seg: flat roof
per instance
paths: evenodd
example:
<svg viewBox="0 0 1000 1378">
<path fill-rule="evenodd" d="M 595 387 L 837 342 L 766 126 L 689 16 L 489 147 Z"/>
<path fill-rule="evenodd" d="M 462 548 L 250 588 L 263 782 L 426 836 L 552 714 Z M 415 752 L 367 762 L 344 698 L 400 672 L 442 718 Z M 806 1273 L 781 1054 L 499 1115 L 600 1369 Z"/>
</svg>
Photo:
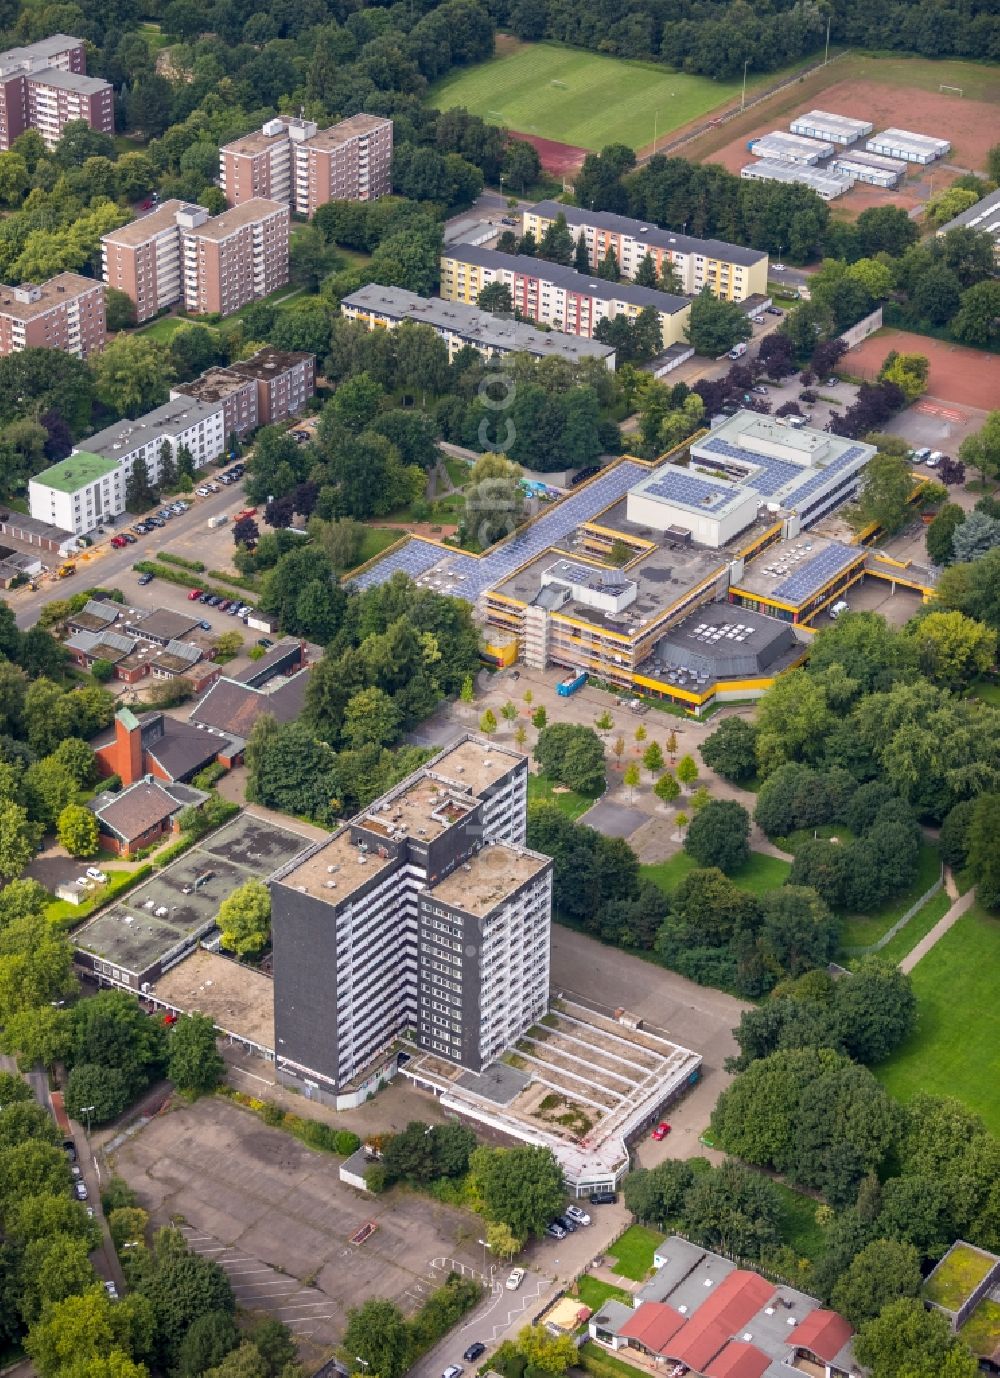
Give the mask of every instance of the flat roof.
<svg viewBox="0 0 1000 1378">
<path fill-rule="evenodd" d="M 240 1036 L 270 1051 L 275 1048 L 273 983 L 271 978 L 258 970 L 203 948 L 197 948 L 153 983 L 153 993 L 156 998 L 185 1013 L 197 1012 L 208 1016 L 224 1031 Z"/>
<path fill-rule="evenodd" d="M 662 228 L 652 223 L 603 211 L 594 211 L 566 205 L 552 200 L 544 200 L 530 207 L 526 213 L 554 220 L 561 212 L 570 226 L 590 226 L 617 234 L 632 236 L 656 247 L 670 250 L 673 255 L 702 255 L 748 266 L 767 258 L 767 252 L 715 239 L 703 239 Z"/>
<path fill-rule="evenodd" d="M 150 879 L 76 930 L 73 936 L 75 948 L 121 967 L 138 977 L 175 950 L 212 927 L 222 901 L 238 886 L 250 878 L 264 879 L 308 845 L 311 839 L 244 812 L 218 831 L 208 836 Z M 194 884 L 201 875 L 209 877 L 195 889 Z"/>
<path fill-rule="evenodd" d="M 802 124 L 819 129 L 826 128 L 839 132 L 851 134 L 857 137 L 872 130 L 873 126 L 871 122 L 849 117 L 819 109 L 814 109 L 795 117 L 791 125 Z"/>
<path fill-rule="evenodd" d="M 137 247 L 165 231 L 177 229 L 176 213 L 183 210 L 203 211 L 205 208 L 176 199 L 171 199 L 163 202 L 154 210 L 102 236 L 102 242 L 132 247 Z"/>
<path fill-rule="evenodd" d="M 1000 187 L 940 227 L 937 232 L 939 236 L 945 234 L 953 228 L 968 227 L 990 234 L 1000 245 Z"/>
<path fill-rule="evenodd" d="M 868 141 L 869 145 L 893 144 L 900 147 L 910 147 L 917 151 L 936 152 L 948 151 L 951 146 L 949 140 L 897 128 L 891 127 L 874 136 Z"/>
<path fill-rule="evenodd" d="M 337 148 L 355 139 L 392 123 L 388 117 L 359 113 L 341 121 L 335 125 L 319 131 L 304 143 L 305 147 L 325 150 Z"/>
<path fill-rule="evenodd" d="M 479 795 L 525 761 L 525 755 L 520 751 L 495 744 L 487 739 L 476 736 L 468 736 L 441 753 L 426 764 L 424 769 L 432 770 L 436 774 L 463 784 Z"/>
<path fill-rule="evenodd" d="M 427 324 L 436 329 L 450 332 L 485 348 L 528 353 L 538 357 L 555 356 L 571 360 L 582 358 L 606 359 L 615 353 L 614 347 L 592 339 L 541 329 L 530 323 L 487 312 L 469 304 L 424 297 L 400 288 L 369 284 L 341 300 L 342 307 L 379 313 L 391 318 Z"/>
<path fill-rule="evenodd" d="M 422 771 L 388 796 L 389 808 L 377 801 L 356 818 L 358 826 L 389 837 L 400 832 L 416 842 L 429 842 L 442 834 L 472 811 L 478 801 L 466 784 L 444 784 Z"/>
<path fill-rule="evenodd" d="M 56 275 L 39 285 L 25 283 L 21 289 L 0 283 L 0 314 L 20 320 L 27 321 L 43 314 L 58 305 L 74 299 L 95 289 L 104 290 L 104 283 L 73 272 L 65 272 Z M 34 301 L 19 300 L 16 294 L 19 290 L 27 292 L 39 293 Z"/>
<path fill-rule="evenodd" d="M 392 858 L 379 856 L 377 852 L 370 850 L 366 853 L 359 850 L 358 842 L 350 826 L 346 826 L 320 845 L 312 848 L 297 865 L 285 871 L 280 879 L 283 886 L 303 891 L 334 905 L 353 893 L 361 886 L 379 875 L 393 863 Z"/>
<path fill-rule="evenodd" d="M 221 412 L 221 405 L 191 398 L 186 394 L 170 400 L 139 418 L 121 420 L 90 437 L 85 442 L 91 454 L 98 455 L 117 464 L 125 455 L 164 434 L 180 434 L 198 422 Z"/>
<path fill-rule="evenodd" d="M 268 346 L 259 351 L 249 359 L 233 363 L 231 367 L 234 372 L 245 377 L 267 381 L 308 361 L 315 361 L 315 356 L 305 351 L 284 351 Z"/>
<path fill-rule="evenodd" d="M 31 478 L 30 482 L 46 486 L 66 494 L 70 494 L 114 471 L 118 462 L 88 450 L 78 450 L 63 460 Z"/>
<path fill-rule="evenodd" d="M 791 153 L 799 153 L 819 158 L 827 156 L 835 150 L 830 142 L 779 130 L 774 130 L 753 140 L 751 149 L 754 153 L 760 147 L 766 149 L 786 150 Z"/>
<path fill-rule="evenodd" d="M 907 171 L 908 165 L 906 161 L 857 149 L 846 149 L 835 156 L 831 164 L 832 168 L 848 167 L 874 168 L 901 175 Z"/>
<path fill-rule="evenodd" d="M 515 274 L 549 282 L 569 292 L 608 301 L 619 301 L 640 307 L 653 306 L 663 315 L 672 315 L 690 308 L 691 298 L 640 286 L 631 282 L 613 283 L 593 275 L 580 273 L 571 268 L 526 255 L 512 255 L 474 245 L 450 245 L 443 249 L 441 258 Z"/>
<path fill-rule="evenodd" d="M 74 48 L 82 47 L 84 41 L 80 38 L 58 33 L 32 43 L 0 52 L 0 72 L 23 70 L 26 64 L 49 60 Z"/>
<path fill-rule="evenodd" d="M 845 194 L 852 184 L 850 179 L 819 170 L 809 165 L 773 160 L 763 159 L 759 162 L 744 165 L 740 175 L 753 178 L 803 184 L 817 191 L 835 195 Z"/>
<path fill-rule="evenodd" d="M 784 540 L 771 547 L 745 568 L 743 577 L 734 581 L 734 587 L 750 593 L 800 605 L 838 574 L 852 565 L 864 563 L 866 556 L 865 547 L 850 545 L 809 532 L 790 540 Z"/>
<path fill-rule="evenodd" d="M 289 216 L 289 207 L 285 203 L 265 198 L 253 198 L 189 229 L 185 229 L 184 233 L 194 237 L 217 241 L 225 239 L 246 227 L 280 213 Z"/>
<path fill-rule="evenodd" d="M 81 73 L 68 72 L 52 67 L 29 73 L 28 81 L 36 81 L 44 85 L 91 95 L 112 89 L 109 83 L 102 79 Z"/>
<path fill-rule="evenodd" d="M 801 657 L 804 647 L 797 639 L 791 623 L 721 602 L 703 606 L 666 632 L 642 667 L 641 672 L 677 685 L 682 688 L 704 692 L 713 684 L 726 679 L 742 679 L 775 674 L 793 664 Z"/>
<path fill-rule="evenodd" d="M 551 858 L 501 843 L 486 846 L 430 889 L 434 898 L 478 917 L 484 917 L 522 886 L 551 865 Z"/>
</svg>

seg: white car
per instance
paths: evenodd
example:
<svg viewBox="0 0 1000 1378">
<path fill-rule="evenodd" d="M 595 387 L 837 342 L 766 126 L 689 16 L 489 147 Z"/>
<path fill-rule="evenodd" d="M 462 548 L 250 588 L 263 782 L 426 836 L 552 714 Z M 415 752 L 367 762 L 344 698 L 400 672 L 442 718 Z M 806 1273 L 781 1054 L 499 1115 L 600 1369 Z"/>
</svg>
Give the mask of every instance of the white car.
<svg viewBox="0 0 1000 1378">
<path fill-rule="evenodd" d="M 74 1184 L 75 1193 L 78 1200 L 83 1201 L 87 1201 L 89 1194 L 86 1184 L 81 1180 L 77 1180 Z"/>
<path fill-rule="evenodd" d="M 105 884 L 108 878 L 106 873 L 99 868 L 95 867 L 88 867 L 86 871 L 87 878 Z"/>
<path fill-rule="evenodd" d="M 520 1267 L 516 1267 L 510 1273 L 506 1281 L 506 1289 L 512 1291 L 517 1290 L 523 1281 L 525 1274 L 525 1270 Z"/>
<path fill-rule="evenodd" d="M 784 264 L 779 262 L 772 264 L 772 269 L 778 272 L 782 272 L 786 270 Z"/>
<path fill-rule="evenodd" d="M 210 491 L 207 486 L 203 485 L 196 488 L 195 491 L 196 495 L 203 497 L 207 496 Z"/>
<path fill-rule="evenodd" d="M 106 1292 L 111 1300 L 118 1300 L 118 1295 L 116 1285 L 113 1280 L 105 1280 L 104 1285 Z"/>
<path fill-rule="evenodd" d="M 590 1215 L 579 1207 L 575 1205 L 568 1205 L 563 1214 L 579 1225 L 586 1226 L 590 1225 L 591 1221 Z"/>
</svg>

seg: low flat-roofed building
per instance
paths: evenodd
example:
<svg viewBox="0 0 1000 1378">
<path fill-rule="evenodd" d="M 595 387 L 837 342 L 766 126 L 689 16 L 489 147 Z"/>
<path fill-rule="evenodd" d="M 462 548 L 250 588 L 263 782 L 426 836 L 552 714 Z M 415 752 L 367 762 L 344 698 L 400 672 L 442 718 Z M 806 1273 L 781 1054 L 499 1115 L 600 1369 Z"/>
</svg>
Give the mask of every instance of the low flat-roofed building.
<svg viewBox="0 0 1000 1378">
<path fill-rule="evenodd" d="M 463 347 L 470 346 L 487 358 L 500 357 L 515 353 L 527 353 L 537 358 L 556 357 L 571 363 L 586 359 L 600 359 L 610 370 L 615 368 L 615 349 L 599 341 L 539 329 L 530 323 L 482 310 L 462 302 L 423 297 L 401 288 L 369 284 L 343 298 L 340 309 L 347 318 L 365 323 L 369 329 L 392 328 L 405 322 L 428 324 L 446 342 L 451 359 Z"/>
<path fill-rule="evenodd" d="M 905 177 L 908 165 L 903 161 L 863 151 L 852 149 L 836 156 L 829 165 L 830 171 L 863 183 L 888 188 L 895 187 Z"/>
<path fill-rule="evenodd" d="M 212 1019 L 218 1030 L 232 1042 L 257 1055 L 273 1061 L 275 1047 L 273 993 L 273 982 L 270 976 L 241 962 L 202 947 L 196 947 L 157 979 L 145 996 L 153 1007 L 175 1014 L 200 1013 Z"/>
<path fill-rule="evenodd" d="M 114 665 L 134 652 L 137 644 L 135 637 L 108 629 L 94 631 L 82 630 L 74 631 L 63 643 L 70 652 L 74 662 L 82 668 L 90 669 L 98 659 Z"/>
<path fill-rule="evenodd" d="M 127 625 L 132 634 L 165 647 L 169 642 L 185 636 L 199 626 L 200 618 L 194 614 L 177 612 L 166 608 L 156 608 L 129 620 Z"/>
<path fill-rule="evenodd" d="M 824 200 L 832 200 L 846 193 L 853 184 L 853 180 L 842 174 L 835 174 L 805 164 L 779 161 L 772 157 L 741 167 L 740 178 L 752 180 L 765 180 L 804 185 L 813 190 Z"/>
<path fill-rule="evenodd" d="M 788 623 L 723 602 L 702 607 L 668 630 L 654 648 L 649 659 L 640 668 L 640 674 L 673 685 L 702 692 L 713 690 L 717 699 L 744 695 L 750 686 L 758 688 L 803 659 L 806 649 Z"/>
<path fill-rule="evenodd" d="M 794 134 L 810 138 L 823 140 L 842 146 L 850 145 L 862 137 L 872 133 L 874 126 L 872 122 L 815 109 L 796 117 L 790 124 L 790 130 Z"/>
<path fill-rule="evenodd" d="M 993 241 L 996 256 L 1000 261 L 1000 187 L 981 199 L 968 209 L 952 219 L 938 229 L 937 234 L 941 236 L 956 228 L 968 228 L 990 235 Z"/>
<path fill-rule="evenodd" d="M 82 610 L 70 614 L 67 620 L 68 627 L 73 630 L 96 632 L 112 626 L 122 614 L 121 605 L 109 599 L 89 599 Z"/>
<path fill-rule="evenodd" d="M 775 130 L 752 141 L 749 146 L 749 151 L 759 158 L 811 165 L 832 155 L 836 148 L 832 142 L 814 138 L 802 137 L 796 134 Z"/>
<path fill-rule="evenodd" d="M 928 164 L 948 154 L 952 144 L 947 140 L 896 128 L 889 128 L 869 138 L 865 146 L 867 151 L 911 163 Z"/>
<path fill-rule="evenodd" d="M 77 548 L 76 536 L 72 531 L 55 525 L 49 521 L 8 509 L 0 505 L 0 535 L 8 536 L 14 541 L 49 552 L 62 555 Z"/>
<path fill-rule="evenodd" d="M 730 600 L 746 609 L 755 610 L 785 621 L 798 623 L 812 620 L 816 613 L 839 599 L 846 590 L 864 576 L 867 558 L 866 547 L 850 545 L 809 532 L 781 541 L 770 547 L 766 555 L 746 566 L 740 574 L 734 574 L 729 594 Z"/>
</svg>

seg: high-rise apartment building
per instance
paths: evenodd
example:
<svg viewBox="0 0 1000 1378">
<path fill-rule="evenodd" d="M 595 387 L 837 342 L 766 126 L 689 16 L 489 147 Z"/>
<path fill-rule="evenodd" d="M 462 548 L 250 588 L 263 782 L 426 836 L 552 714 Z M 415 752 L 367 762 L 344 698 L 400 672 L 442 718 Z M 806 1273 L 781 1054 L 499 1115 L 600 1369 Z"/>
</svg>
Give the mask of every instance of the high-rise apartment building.
<svg viewBox="0 0 1000 1378">
<path fill-rule="evenodd" d="M 113 88 L 105 81 L 87 76 L 83 40 L 70 36 L 57 34 L 39 42 L 0 53 L 0 151 L 7 151 L 18 136 L 30 128 L 36 128 L 50 150 L 55 147 L 67 122 L 82 119 L 93 129 L 110 134 L 114 131 Z"/>
<path fill-rule="evenodd" d="M 211 218 L 204 207 L 175 200 L 167 201 L 155 211 L 102 237 L 104 282 L 126 293 L 134 303 L 140 324 L 182 299 L 187 311 L 227 315 L 288 282 L 288 207 L 277 201 L 260 197 Z"/>
<path fill-rule="evenodd" d="M 231 207 L 261 197 L 285 202 L 299 214 L 310 217 L 318 206 L 332 199 L 368 201 L 390 192 L 393 127 L 391 119 L 360 113 L 320 132 L 315 122 L 284 116 L 270 120 L 260 129 L 223 147 L 220 151 L 220 184 Z"/>
<path fill-rule="evenodd" d="M 271 881 L 277 1075 L 327 1100 L 360 1079 L 405 1033 L 422 1048 L 477 1073 L 497 1058 L 546 1011 L 548 997 L 552 878 L 552 860 L 525 848 L 527 761 L 520 753 L 469 735 L 444 751 L 375 802 L 327 840 L 316 844 L 274 874 Z"/>
<path fill-rule="evenodd" d="M 255 300 L 265 297 L 289 281 L 289 209 L 287 205 L 272 199 L 254 198 L 213 217 L 181 230 L 183 293 L 185 308 L 191 313 L 228 315 Z"/>
<path fill-rule="evenodd" d="M 59 349 L 83 359 L 104 346 L 106 334 L 105 301 L 105 284 L 67 271 L 55 276 L 40 285 L 25 283 L 15 287 L 0 286 L 0 356 L 36 347 Z"/>
<path fill-rule="evenodd" d="M 596 269 L 613 250 L 621 275 L 632 280 L 648 253 L 659 276 L 672 266 L 680 292 L 694 296 L 706 286 L 718 297 L 738 303 L 755 294 L 767 294 L 768 253 L 712 239 L 701 239 L 661 228 L 656 225 L 619 215 L 569 206 L 553 201 L 542 201 L 524 213 L 524 229 L 539 240 L 561 212 L 574 239 L 585 241 L 592 268 Z"/>
<path fill-rule="evenodd" d="M 476 305 L 481 289 L 495 282 L 508 286 L 514 308 L 523 317 L 564 332 L 592 339 L 600 322 L 622 314 L 634 319 L 646 307 L 653 307 L 659 316 L 663 348 L 683 342 L 692 299 L 631 283 L 616 283 L 531 256 L 507 254 L 478 246 L 456 244 L 446 247 L 442 253 L 440 295 L 443 299 Z"/>
<path fill-rule="evenodd" d="M 235 362 L 227 367 L 214 366 L 192 381 L 176 385 L 171 391 L 171 397 L 187 396 L 203 402 L 220 403 L 223 408 L 226 435 L 235 434 L 241 436 L 260 426 L 276 423 L 302 411 L 315 390 L 315 356 L 306 352 L 280 351 L 268 346 L 247 360 Z"/>
</svg>

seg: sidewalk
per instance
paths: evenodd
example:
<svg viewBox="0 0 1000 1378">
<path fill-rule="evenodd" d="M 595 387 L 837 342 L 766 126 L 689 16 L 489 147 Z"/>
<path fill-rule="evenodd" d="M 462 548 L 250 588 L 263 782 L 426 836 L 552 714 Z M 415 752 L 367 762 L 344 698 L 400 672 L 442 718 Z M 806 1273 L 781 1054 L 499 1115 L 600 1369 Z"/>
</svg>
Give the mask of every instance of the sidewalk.
<svg viewBox="0 0 1000 1378">
<path fill-rule="evenodd" d="M 899 965 L 903 973 L 909 973 L 916 965 L 972 905 L 975 899 L 975 890 L 972 889 L 953 903 L 947 912 L 930 931 L 902 960 Z"/>
</svg>

